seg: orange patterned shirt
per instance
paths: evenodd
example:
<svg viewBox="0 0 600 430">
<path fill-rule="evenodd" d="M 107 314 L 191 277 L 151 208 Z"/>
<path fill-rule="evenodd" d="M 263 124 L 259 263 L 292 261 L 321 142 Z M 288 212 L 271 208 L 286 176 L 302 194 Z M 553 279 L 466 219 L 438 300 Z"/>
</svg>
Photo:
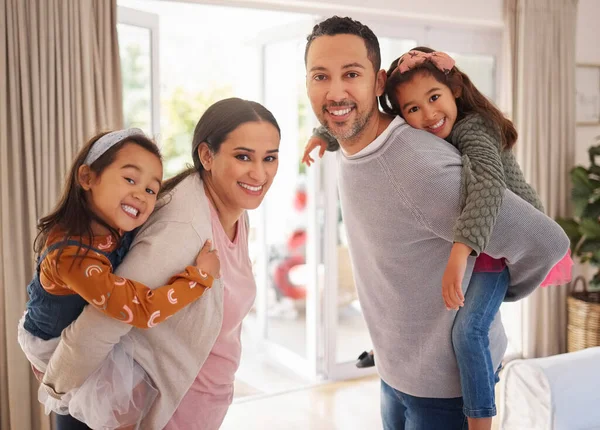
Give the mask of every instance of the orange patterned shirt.
<svg viewBox="0 0 600 430">
<path fill-rule="evenodd" d="M 166 285 L 155 289 L 150 289 L 144 284 L 115 275 L 111 264 L 106 256 L 93 250 L 75 245 L 68 245 L 48 253 L 40 267 L 40 281 L 45 291 L 53 295 L 67 295 L 78 294 L 86 301 L 110 317 L 139 328 L 149 328 L 163 321 L 200 297 L 206 289 L 212 286 L 213 278 L 194 266 L 188 266 L 183 272 L 173 276 Z M 112 235 L 94 237 L 92 243 L 81 242 L 109 254 L 118 246 Z M 46 247 L 64 240 L 64 231 L 51 234 L 46 242 Z"/>
</svg>

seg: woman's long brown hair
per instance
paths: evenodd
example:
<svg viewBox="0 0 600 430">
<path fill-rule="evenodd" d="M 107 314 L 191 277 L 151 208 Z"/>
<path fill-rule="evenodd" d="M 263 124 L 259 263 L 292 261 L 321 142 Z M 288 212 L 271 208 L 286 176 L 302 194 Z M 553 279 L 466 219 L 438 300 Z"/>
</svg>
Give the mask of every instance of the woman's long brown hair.
<svg viewBox="0 0 600 430">
<path fill-rule="evenodd" d="M 416 76 L 423 73 L 431 75 L 439 82 L 449 87 L 454 94 L 461 94 L 456 99 L 459 120 L 470 114 L 478 114 L 497 127 L 502 139 L 502 149 L 512 148 L 516 142 L 518 135 L 513 123 L 504 116 L 502 112 L 475 87 L 467 75 L 454 66 L 447 75 L 439 69 L 432 63 L 427 61 L 402 74 L 397 71 L 398 62 L 400 57 L 392 62 L 387 72 L 387 80 L 384 94 L 378 98 L 383 111 L 394 116 L 402 114 L 396 94 L 396 89 L 399 85 L 409 82 Z M 426 47 L 417 47 L 412 50 L 431 53 L 436 51 Z"/>
</svg>

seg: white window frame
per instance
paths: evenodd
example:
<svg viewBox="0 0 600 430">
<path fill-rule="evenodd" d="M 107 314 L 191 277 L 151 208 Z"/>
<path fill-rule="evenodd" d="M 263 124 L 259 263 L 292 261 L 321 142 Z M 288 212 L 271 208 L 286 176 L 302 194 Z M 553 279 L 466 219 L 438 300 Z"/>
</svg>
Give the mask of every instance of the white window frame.
<svg viewBox="0 0 600 430">
<path fill-rule="evenodd" d="M 151 87 L 151 125 L 152 129 L 150 132 L 155 138 L 159 136 L 160 132 L 160 68 L 159 45 L 159 19 L 158 15 L 151 13 L 121 6 L 117 7 L 117 23 L 147 29 L 150 34 L 150 41 Z"/>
</svg>

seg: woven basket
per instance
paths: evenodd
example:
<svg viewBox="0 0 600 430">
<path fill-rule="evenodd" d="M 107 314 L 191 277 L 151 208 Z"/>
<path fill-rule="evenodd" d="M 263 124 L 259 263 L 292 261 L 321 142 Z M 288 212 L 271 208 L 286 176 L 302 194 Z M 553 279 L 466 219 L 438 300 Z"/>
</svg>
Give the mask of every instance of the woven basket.
<svg viewBox="0 0 600 430">
<path fill-rule="evenodd" d="M 567 338 L 567 346 L 568 352 L 576 351 L 590 347 L 600 346 L 600 292 L 590 292 L 587 287 L 587 281 L 581 276 L 579 276 L 571 283 L 570 294 L 567 299 L 568 313 Z M 578 284 L 582 285 L 581 291 L 577 291 Z"/>
</svg>

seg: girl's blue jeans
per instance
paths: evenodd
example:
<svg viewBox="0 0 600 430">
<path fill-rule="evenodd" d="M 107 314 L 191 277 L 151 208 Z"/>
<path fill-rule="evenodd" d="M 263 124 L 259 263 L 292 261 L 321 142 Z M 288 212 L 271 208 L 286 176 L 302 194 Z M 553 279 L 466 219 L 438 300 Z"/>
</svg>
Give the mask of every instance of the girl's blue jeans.
<svg viewBox="0 0 600 430">
<path fill-rule="evenodd" d="M 497 370 L 493 365 L 489 347 L 489 333 L 490 327 L 505 297 L 510 282 L 508 268 L 501 272 L 479 272 L 473 273 L 466 293 L 464 306 L 457 313 L 452 331 L 452 341 L 459 368 L 465 415 L 472 418 L 482 418 L 496 416 L 495 395 L 495 385 L 498 381 Z"/>
</svg>

